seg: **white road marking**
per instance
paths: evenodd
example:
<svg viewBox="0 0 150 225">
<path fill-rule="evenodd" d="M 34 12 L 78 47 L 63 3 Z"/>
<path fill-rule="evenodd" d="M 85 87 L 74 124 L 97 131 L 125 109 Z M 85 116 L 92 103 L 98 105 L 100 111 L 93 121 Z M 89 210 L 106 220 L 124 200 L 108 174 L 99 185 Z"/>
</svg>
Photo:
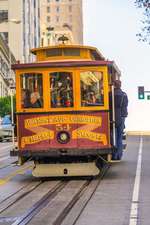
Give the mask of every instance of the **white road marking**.
<svg viewBox="0 0 150 225">
<path fill-rule="evenodd" d="M 130 213 L 130 218 L 129 225 L 137 225 L 138 219 L 138 215 L 139 199 L 139 192 L 141 176 L 141 172 L 142 158 L 143 139 L 141 135 L 140 140 L 139 151 L 138 155 L 138 159 L 136 173 L 135 181 L 134 186 L 132 198 L 132 203 Z"/>
</svg>

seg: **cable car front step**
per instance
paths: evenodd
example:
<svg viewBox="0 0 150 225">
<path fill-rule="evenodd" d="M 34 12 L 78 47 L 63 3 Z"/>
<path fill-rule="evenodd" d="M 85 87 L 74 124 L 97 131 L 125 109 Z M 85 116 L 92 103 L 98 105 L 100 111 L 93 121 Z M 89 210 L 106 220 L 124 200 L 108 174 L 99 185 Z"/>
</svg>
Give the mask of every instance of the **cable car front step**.
<svg viewBox="0 0 150 225">
<path fill-rule="evenodd" d="M 35 164 L 35 167 L 32 172 L 33 176 L 38 177 L 59 177 L 76 176 L 95 176 L 99 174 L 100 172 L 95 163 L 96 162 L 89 162 L 87 163 L 74 163 L 48 164 Z"/>
</svg>

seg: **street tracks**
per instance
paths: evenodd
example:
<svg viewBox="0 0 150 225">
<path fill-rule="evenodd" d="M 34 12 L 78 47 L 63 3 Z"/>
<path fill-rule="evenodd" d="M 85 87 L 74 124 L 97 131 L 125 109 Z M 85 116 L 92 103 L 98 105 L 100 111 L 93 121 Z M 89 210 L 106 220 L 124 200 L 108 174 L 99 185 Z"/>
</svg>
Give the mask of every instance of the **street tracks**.
<svg viewBox="0 0 150 225">
<path fill-rule="evenodd" d="M 46 224 L 61 225 L 74 225 L 83 211 L 86 206 L 92 197 L 100 183 L 103 177 L 108 170 L 109 166 L 108 163 L 101 172 L 100 176 L 96 178 L 80 179 L 64 179 L 61 181 L 57 180 L 43 181 L 38 181 L 35 185 L 26 187 L 15 196 L 11 196 L 11 201 L 9 197 L 6 202 L 2 202 L 0 208 L 0 223 L 7 221 L 11 221 L 13 225 L 23 225 L 27 224 L 36 225 Z M 28 203 L 30 198 L 33 202 Z M 40 193 L 40 190 L 43 190 L 43 193 Z"/>
</svg>

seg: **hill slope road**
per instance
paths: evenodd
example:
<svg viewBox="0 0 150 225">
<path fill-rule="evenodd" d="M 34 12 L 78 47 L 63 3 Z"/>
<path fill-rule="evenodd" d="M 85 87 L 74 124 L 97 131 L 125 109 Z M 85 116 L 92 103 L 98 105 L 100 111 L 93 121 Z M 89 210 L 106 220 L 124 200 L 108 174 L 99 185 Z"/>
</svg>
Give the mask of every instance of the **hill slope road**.
<svg viewBox="0 0 150 225">
<path fill-rule="evenodd" d="M 91 200 L 81 215 L 75 225 L 97 225 L 101 224 L 114 225 L 149 225 L 150 201 L 149 189 L 150 185 L 150 150 L 150 136 L 129 136 L 127 142 L 128 145 L 121 163 L 113 164 L 112 167 L 99 187 Z"/>
</svg>

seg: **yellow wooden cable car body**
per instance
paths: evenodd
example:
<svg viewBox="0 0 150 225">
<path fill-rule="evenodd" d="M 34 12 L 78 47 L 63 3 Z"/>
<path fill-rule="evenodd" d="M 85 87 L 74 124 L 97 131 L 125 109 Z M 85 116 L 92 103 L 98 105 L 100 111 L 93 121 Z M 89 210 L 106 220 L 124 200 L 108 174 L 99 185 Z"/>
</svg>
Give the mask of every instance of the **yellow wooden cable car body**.
<svg viewBox="0 0 150 225">
<path fill-rule="evenodd" d="M 35 160 L 35 167 L 32 174 L 35 176 L 65 176 L 96 175 L 100 172 L 97 163 L 99 158 L 108 159 L 112 152 L 113 147 L 112 138 L 112 133 L 110 123 L 109 93 L 111 90 L 111 85 L 115 79 L 119 79 L 120 72 L 114 62 L 105 60 L 101 53 L 95 48 L 86 46 L 70 45 L 60 45 L 58 46 L 52 46 L 34 49 L 30 51 L 36 55 L 36 61 L 32 63 L 21 64 L 19 63 L 12 66 L 16 74 L 16 103 L 18 150 L 18 156 L 22 163 L 29 159 Z"/>
</svg>

